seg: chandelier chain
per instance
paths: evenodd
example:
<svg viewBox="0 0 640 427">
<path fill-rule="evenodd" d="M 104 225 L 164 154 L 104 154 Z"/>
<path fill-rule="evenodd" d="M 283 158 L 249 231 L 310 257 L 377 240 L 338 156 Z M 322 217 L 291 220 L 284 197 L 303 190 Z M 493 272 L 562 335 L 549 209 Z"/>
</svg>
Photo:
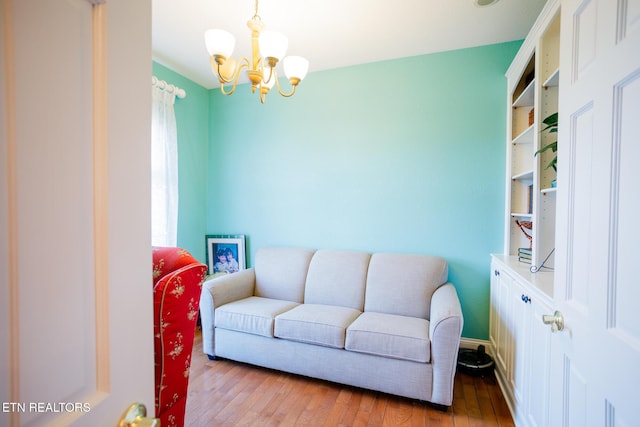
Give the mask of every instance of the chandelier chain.
<svg viewBox="0 0 640 427">
<path fill-rule="evenodd" d="M 261 21 L 261 18 L 258 14 L 258 0 L 255 0 L 255 13 L 253 17 L 252 16 L 252 20 L 259 21 Z"/>
</svg>

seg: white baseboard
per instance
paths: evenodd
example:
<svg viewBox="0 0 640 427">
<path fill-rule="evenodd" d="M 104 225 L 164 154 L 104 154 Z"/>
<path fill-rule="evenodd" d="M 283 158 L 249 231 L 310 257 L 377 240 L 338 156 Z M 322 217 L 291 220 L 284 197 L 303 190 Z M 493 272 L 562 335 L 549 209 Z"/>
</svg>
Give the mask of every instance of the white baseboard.
<svg viewBox="0 0 640 427">
<path fill-rule="evenodd" d="M 460 341 L 460 348 L 465 349 L 477 349 L 479 345 L 484 345 L 486 351 L 490 356 L 494 357 L 493 350 L 490 341 L 477 339 L 469 338 L 462 337 Z"/>
</svg>

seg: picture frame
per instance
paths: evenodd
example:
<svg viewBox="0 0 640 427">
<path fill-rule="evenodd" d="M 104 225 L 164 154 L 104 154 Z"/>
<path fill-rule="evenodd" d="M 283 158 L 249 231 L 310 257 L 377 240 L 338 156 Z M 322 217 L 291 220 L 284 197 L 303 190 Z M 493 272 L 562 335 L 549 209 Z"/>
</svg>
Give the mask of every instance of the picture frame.
<svg viewBox="0 0 640 427">
<path fill-rule="evenodd" d="M 206 251 L 208 271 L 208 275 L 233 273 L 246 269 L 245 244 L 245 235 L 240 234 L 238 235 L 206 235 Z"/>
</svg>

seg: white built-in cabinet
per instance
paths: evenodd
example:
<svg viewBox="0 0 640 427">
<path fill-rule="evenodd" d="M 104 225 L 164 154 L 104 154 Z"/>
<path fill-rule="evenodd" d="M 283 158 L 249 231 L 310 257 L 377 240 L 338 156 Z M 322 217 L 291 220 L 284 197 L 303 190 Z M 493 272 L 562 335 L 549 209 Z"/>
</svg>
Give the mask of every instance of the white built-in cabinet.
<svg viewBox="0 0 640 427">
<path fill-rule="evenodd" d="M 542 324 L 542 316 L 551 313 L 552 299 L 536 285 L 536 277 L 532 277 L 527 266 L 523 264 L 512 264 L 505 255 L 493 255 L 491 273 L 490 341 L 494 356 L 496 376 L 517 426 L 548 426 L 549 411 L 547 398 L 549 390 L 549 352 L 551 336 L 549 326 Z"/>
<path fill-rule="evenodd" d="M 550 150 L 536 155 L 537 151 L 557 137 L 557 133 L 542 132 L 544 119 L 558 110 L 559 53 L 560 31 L 560 0 L 549 0 L 528 35 L 507 72 L 507 134 L 504 253 L 492 255 L 491 273 L 490 342 L 495 361 L 496 375 L 517 426 L 549 426 L 549 353 L 551 338 L 549 326 L 543 324 L 541 316 L 552 313 L 554 252 L 556 220 L 556 171 L 546 167 L 556 154 Z"/>
</svg>

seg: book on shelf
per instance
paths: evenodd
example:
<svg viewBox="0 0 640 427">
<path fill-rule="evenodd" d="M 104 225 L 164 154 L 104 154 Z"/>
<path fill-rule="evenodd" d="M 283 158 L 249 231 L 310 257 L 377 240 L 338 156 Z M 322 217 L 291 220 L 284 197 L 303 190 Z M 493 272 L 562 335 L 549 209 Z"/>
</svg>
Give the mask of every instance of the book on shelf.
<svg viewBox="0 0 640 427">
<path fill-rule="evenodd" d="M 523 262 L 525 262 L 530 264 L 532 260 L 532 249 L 528 248 L 518 248 L 518 261 Z"/>
</svg>

